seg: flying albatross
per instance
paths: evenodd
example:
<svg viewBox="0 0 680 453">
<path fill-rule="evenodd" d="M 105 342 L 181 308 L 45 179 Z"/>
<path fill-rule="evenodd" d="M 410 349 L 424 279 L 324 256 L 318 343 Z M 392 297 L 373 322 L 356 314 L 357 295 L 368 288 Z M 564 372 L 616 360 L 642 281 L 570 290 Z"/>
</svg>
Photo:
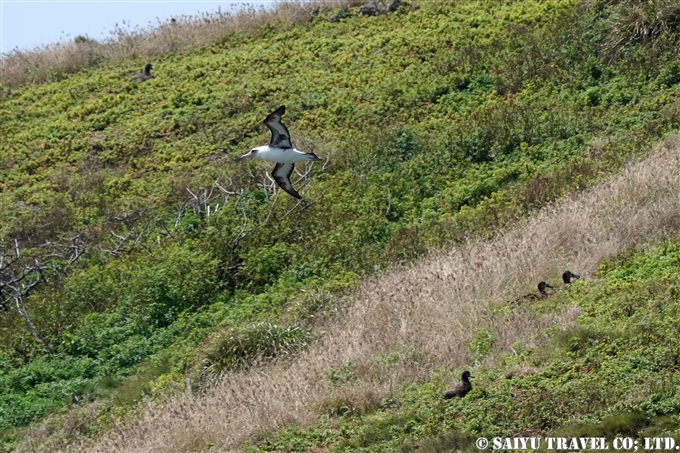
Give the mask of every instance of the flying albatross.
<svg viewBox="0 0 680 453">
<path fill-rule="evenodd" d="M 272 136 L 269 145 L 260 146 L 253 149 L 248 153 L 242 156 L 241 159 L 252 157 L 257 158 L 276 163 L 275 167 L 271 174 L 278 186 L 292 196 L 298 199 L 302 199 L 298 192 L 292 187 L 290 177 L 294 169 L 295 162 L 312 161 L 319 161 L 323 160 L 313 153 L 305 153 L 293 148 L 288 130 L 281 122 L 281 118 L 285 112 L 285 104 L 267 116 L 263 123 L 270 129 Z"/>
</svg>

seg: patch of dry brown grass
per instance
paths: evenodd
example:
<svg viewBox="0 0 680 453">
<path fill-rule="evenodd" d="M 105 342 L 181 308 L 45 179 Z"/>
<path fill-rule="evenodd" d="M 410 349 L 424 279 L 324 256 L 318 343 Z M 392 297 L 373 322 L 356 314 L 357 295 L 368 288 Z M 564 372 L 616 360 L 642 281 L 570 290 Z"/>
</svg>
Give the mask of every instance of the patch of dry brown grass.
<svg viewBox="0 0 680 453">
<path fill-rule="evenodd" d="M 118 26 L 111 32 L 111 36 L 101 42 L 79 36 L 71 42 L 61 42 L 41 46 L 31 50 L 13 50 L 0 56 L 0 71 L 3 83 L 15 88 L 28 84 L 38 84 L 58 80 L 85 67 L 131 59 L 142 59 L 146 61 L 163 54 L 200 48 L 225 39 L 237 32 L 250 33 L 257 32 L 263 25 L 268 24 L 284 29 L 308 22 L 318 11 L 361 4 L 358 0 L 323 0 L 306 2 L 298 0 L 283 0 L 270 9 L 258 8 L 244 3 L 243 7 L 234 13 L 220 11 L 194 16 L 183 16 L 174 18 L 174 22 L 168 21 L 145 27 L 129 28 Z"/>
<path fill-rule="evenodd" d="M 105 402 L 95 401 L 71 407 L 65 415 L 57 415 L 48 417 L 40 423 L 32 425 L 26 428 L 22 436 L 25 440 L 21 447 L 22 451 L 59 451 L 68 446 L 69 443 L 89 434 L 89 427 L 95 424 L 106 406 Z"/>
<path fill-rule="evenodd" d="M 320 341 L 294 359 L 238 373 L 225 374 L 217 384 L 191 404 L 183 396 L 166 403 L 151 403 L 140 409 L 138 421 L 127 427 L 122 426 L 94 444 L 75 446 L 69 451 L 86 452 L 188 452 L 202 449 L 208 441 L 220 452 L 236 451 L 243 441 L 294 422 L 303 425 L 314 423 L 319 412 L 343 406 L 349 411 L 379 402 L 406 383 L 429 379 L 435 369 L 460 369 L 473 365 L 468 346 L 479 328 L 484 327 L 498 333 L 493 353 L 483 360 L 488 364 L 519 340 L 531 342 L 543 328 L 556 324 L 567 327 L 579 312 L 573 309 L 540 317 L 524 317 L 521 306 L 516 313 L 501 317 L 493 316 L 491 309 L 523 292 L 542 279 L 557 281 L 562 270 L 571 269 L 586 278 L 593 276 L 602 260 L 614 257 L 632 248 L 676 236 L 680 225 L 680 136 L 673 136 L 644 159 L 630 164 L 605 183 L 557 202 L 521 224 L 492 239 L 469 244 L 366 280 L 343 315 L 318 326 Z M 331 382 L 328 373 L 352 363 L 353 376 L 344 382 Z M 379 358 L 396 351 L 401 359 L 388 365 Z"/>
</svg>

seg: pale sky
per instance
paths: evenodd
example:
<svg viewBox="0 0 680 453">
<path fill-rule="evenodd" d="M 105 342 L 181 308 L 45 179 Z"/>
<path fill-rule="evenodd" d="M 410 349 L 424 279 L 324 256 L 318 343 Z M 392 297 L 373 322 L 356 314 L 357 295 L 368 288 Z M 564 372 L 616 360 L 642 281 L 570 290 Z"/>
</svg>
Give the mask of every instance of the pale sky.
<svg viewBox="0 0 680 453">
<path fill-rule="evenodd" d="M 92 0 L 88 1 L 78 0 L 0 0 L 0 53 L 6 53 L 17 47 L 22 50 L 29 50 L 41 45 L 62 41 L 70 41 L 79 35 L 86 35 L 91 39 L 101 40 L 109 36 L 116 23 L 122 25 L 123 20 L 133 28 L 137 26 L 145 27 L 150 23 L 156 24 L 158 19 L 165 21 L 181 15 L 198 15 L 204 12 L 212 12 L 220 8 L 226 12 L 242 7 L 245 3 L 255 6 L 268 6 L 274 4 L 275 0 L 243 0 L 239 1 L 221 0 L 198 0 L 194 1 L 182 0 L 173 1 L 163 0 L 150 1 Z"/>
</svg>

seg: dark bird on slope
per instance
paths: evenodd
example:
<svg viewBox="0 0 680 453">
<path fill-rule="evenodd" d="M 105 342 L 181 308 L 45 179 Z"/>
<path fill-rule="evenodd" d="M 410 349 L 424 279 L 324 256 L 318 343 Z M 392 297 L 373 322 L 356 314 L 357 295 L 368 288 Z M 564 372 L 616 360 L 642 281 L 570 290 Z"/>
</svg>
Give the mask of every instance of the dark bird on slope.
<svg viewBox="0 0 680 453">
<path fill-rule="evenodd" d="M 570 279 L 579 279 L 580 277 L 579 275 L 575 274 L 570 271 L 565 271 L 562 276 L 563 282 L 565 286 L 572 283 Z"/>
<path fill-rule="evenodd" d="M 468 378 L 475 378 L 469 371 L 463 371 L 461 378 L 461 383 L 457 385 L 453 388 L 445 392 L 444 395 L 445 399 L 451 399 L 455 397 L 464 398 L 472 389 L 472 385 Z"/>
<path fill-rule="evenodd" d="M 150 79 L 155 78 L 155 75 L 151 74 L 150 70 L 154 68 L 152 64 L 148 63 L 149 64 L 146 64 L 142 72 L 135 74 L 132 78 L 133 81 L 139 82 L 143 82 Z"/>
<path fill-rule="evenodd" d="M 547 288 L 554 289 L 551 285 L 544 281 L 538 282 L 538 294 L 532 293 L 527 294 L 520 297 L 513 302 L 517 303 L 528 300 L 536 300 L 544 298 L 550 294 L 547 292 Z"/>
<path fill-rule="evenodd" d="M 264 123 L 270 130 L 272 135 L 269 145 L 264 145 L 253 149 L 248 153 L 242 156 L 241 159 L 253 157 L 276 163 L 275 167 L 271 174 L 278 186 L 292 196 L 298 199 L 303 199 L 293 187 L 290 178 L 296 162 L 311 161 L 319 161 L 323 160 L 313 153 L 305 153 L 293 148 L 288 130 L 281 122 L 281 118 L 285 113 L 285 105 L 280 107 L 266 117 Z"/>
<path fill-rule="evenodd" d="M 544 297 L 548 295 L 547 291 L 546 290 L 547 288 L 554 289 L 551 285 L 544 281 L 542 281 L 538 283 L 538 289 L 540 296 L 538 297 Z"/>
</svg>

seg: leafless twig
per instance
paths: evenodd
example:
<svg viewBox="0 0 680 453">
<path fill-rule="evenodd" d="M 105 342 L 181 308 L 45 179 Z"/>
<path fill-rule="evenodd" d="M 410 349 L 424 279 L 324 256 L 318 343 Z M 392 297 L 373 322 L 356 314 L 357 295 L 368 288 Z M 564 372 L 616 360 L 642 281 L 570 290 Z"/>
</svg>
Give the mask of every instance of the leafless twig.
<svg viewBox="0 0 680 453">
<path fill-rule="evenodd" d="M 208 217 L 218 211 L 220 207 L 224 207 L 229 202 L 231 197 L 238 196 L 239 192 L 229 190 L 224 186 L 233 186 L 233 181 L 227 177 L 228 183 L 220 183 L 219 177 L 210 187 L 199 187 L 194 191 L 186 187 L 187 192 L 192 196 L 188 204 L 192 209 L 195 215 L 204 215 Z"/>
<path fill-rule="evenodd" d="M 45 280 L 45 274 L 61 273 L 81 258 L 87 247 L 86 235 L 83 230 L 73 235 L 54 242 L 49 240 L 38 249 L 47 249 L 47 254 L 36 251 L 29 253 L 22 249 L 18 240 L 14 239 L 12 246 L 8 247 L 4 242 L 0 244 L 0 308 L 4 311 L 9 310 L 9 302 L 13 301 L 20 315 L 24 320 L 36 342 L 47 348 L 48 345 L 32 321 L 26 305 L 27 298 L 38 285 Z"/>
</svg>

